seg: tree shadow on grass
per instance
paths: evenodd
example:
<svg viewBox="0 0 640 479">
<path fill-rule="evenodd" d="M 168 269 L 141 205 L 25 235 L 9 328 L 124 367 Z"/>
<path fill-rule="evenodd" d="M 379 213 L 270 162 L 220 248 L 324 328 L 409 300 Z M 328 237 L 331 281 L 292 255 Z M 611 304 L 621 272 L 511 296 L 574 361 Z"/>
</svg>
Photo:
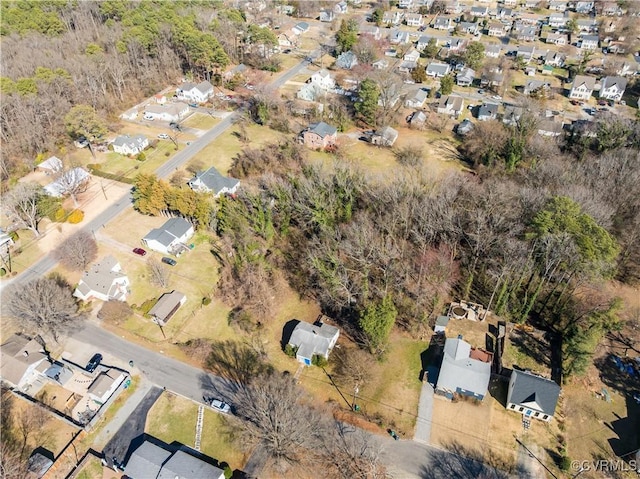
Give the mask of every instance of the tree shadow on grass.
<svg viewBox="0 0 640 479">
<path fill-rule="evenodd" d="M 511 465 L 506 463 L 499 457 L 490 451 L 484 454 L 478 450 L 469 448 L 456 441 L 453 441 L 444 445 L 444 450 L 429 449 L 429 464 L 421 467 L 420 475 L 422 479 L 467 478 L 498 479 L 508 479 L 513 471 Z"/>
<path fill-rule="evenodd" d="M 511 344 L 521 353 L 531 358 L 535 361 L 548 367 L 550 367 L 550 361 L 548 356 L 549 346 L 545 341 L 541 340 L 530 334 L 524 331 L 517 331 L 517 330 L 512 333 L 510 340 Z"/>
</svg>

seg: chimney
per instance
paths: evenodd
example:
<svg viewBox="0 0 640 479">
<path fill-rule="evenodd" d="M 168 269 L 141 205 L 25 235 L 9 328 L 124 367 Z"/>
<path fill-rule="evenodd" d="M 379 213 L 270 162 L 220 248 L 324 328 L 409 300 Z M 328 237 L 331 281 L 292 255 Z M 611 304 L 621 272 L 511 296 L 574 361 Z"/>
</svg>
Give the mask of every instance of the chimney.
<svg viewBox="0 0 640 479">
<path fill-rule="evenodd" d="M 29 352 L 25 350 L 24 352 L 23 350 L 23 355 L 25 358 L 29 356 Z"/>
</svg>

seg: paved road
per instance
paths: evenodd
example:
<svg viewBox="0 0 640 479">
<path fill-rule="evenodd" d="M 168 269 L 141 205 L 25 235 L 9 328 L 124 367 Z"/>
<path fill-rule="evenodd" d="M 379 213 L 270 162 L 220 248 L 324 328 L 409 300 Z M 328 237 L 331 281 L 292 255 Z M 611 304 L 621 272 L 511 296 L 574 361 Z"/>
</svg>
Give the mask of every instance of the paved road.
<svg viewBox="0 0 640 479">
<path fill-rule="evenodd" d="M 219 123 L 169 160 L 155 171 L 156 175 L 161 178 L 167 178 L 177 169 L 186 163 L 231 126 L 237 117 L 241 114 L 240 109 L 225 118 Z M 113 204 L 93 220 L 83 226 L 82 230 L 94 232 L 103 227 L 129 207 L 132 202 L 131 191 L 115 199 Z M 11 280 L 3 281 L 0 285 L 0 291 L 14 283 L 22 283 L 44 275 L 53 269 L 58 262 L 49 254 L 45 256 Z M 276 78 L 268 85 L 272 88 L 278 89 L 290 79 L 297 75 L 309 65 L 311 60 L 319 56 L 319 49 L 309 54 L 309 57 Z"/>
<path fill-rule="evenodd" d="M 162 389 L 158 387 L 153 387 L 150 389 L 143 389 L 142 393 L 147 392 L 141 397 L 133 395 L 117 413 L 124 416 L 124 420 L 115 434 L 109 441 L 103 449 L 104 456 L 109 465 L 112 466 L 114 457 L 118 464 L 126 463 L 127 456 L 130 448 L 138 446 L 134 440 L 144 434 L 147 416 L 148 412 L 162 393 Z M 107 427 L 117 427 L 114 419 Z"/>
</svg>

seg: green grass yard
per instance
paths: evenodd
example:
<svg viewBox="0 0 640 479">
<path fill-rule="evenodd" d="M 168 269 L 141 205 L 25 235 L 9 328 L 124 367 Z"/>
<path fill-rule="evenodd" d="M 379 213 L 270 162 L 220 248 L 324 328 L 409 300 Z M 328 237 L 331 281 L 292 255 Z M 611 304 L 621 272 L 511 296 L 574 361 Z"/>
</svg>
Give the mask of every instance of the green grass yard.
<svg viewBox="0 0 640 479">
<path fill-rule="evenodd" d="M 205 113 L 196 112 L 190 116 L 186 120 L 182 122 L 182 126 L 192 128 L 203 130 L 208 130 L 210 129 L 220 122 L 220 120 L 209 115 Z"/>
<path fill-rule="evenodd" d="M 101 171 L 131 179 L 140 173 L 152 173 L 159 167 L 171 158 L 176 152 L 175 146 L 171 140 L 159 140 L 156 148 L 149 148 L 143 152 L 147 158 L 141 162 L 129 157 L 112 152 L 107 153 L 105 162 L 101 164 Z M 185 144 L 179 143 L 179 150 L 185 149 Z"/>
</svg>

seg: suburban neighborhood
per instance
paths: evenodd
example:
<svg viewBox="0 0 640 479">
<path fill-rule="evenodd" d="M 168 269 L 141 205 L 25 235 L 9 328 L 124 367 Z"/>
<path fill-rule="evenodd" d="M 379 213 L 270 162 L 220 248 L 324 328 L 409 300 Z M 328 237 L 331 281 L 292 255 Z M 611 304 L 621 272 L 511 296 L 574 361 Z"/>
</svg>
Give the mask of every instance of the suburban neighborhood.
<svg viewBox="0 0 640 479">
<path fill-rule="evenodd" d="M 640 5 L 628 1 L 482 0 L 303 1 L 89 2 L 5 2 L 2 6 L 2 157 L 0 215 L 0 454 L 2 477 L 47 479 L 178 478 L 631 478 L 640 473 L 640 33 Z"/>
</svg>

